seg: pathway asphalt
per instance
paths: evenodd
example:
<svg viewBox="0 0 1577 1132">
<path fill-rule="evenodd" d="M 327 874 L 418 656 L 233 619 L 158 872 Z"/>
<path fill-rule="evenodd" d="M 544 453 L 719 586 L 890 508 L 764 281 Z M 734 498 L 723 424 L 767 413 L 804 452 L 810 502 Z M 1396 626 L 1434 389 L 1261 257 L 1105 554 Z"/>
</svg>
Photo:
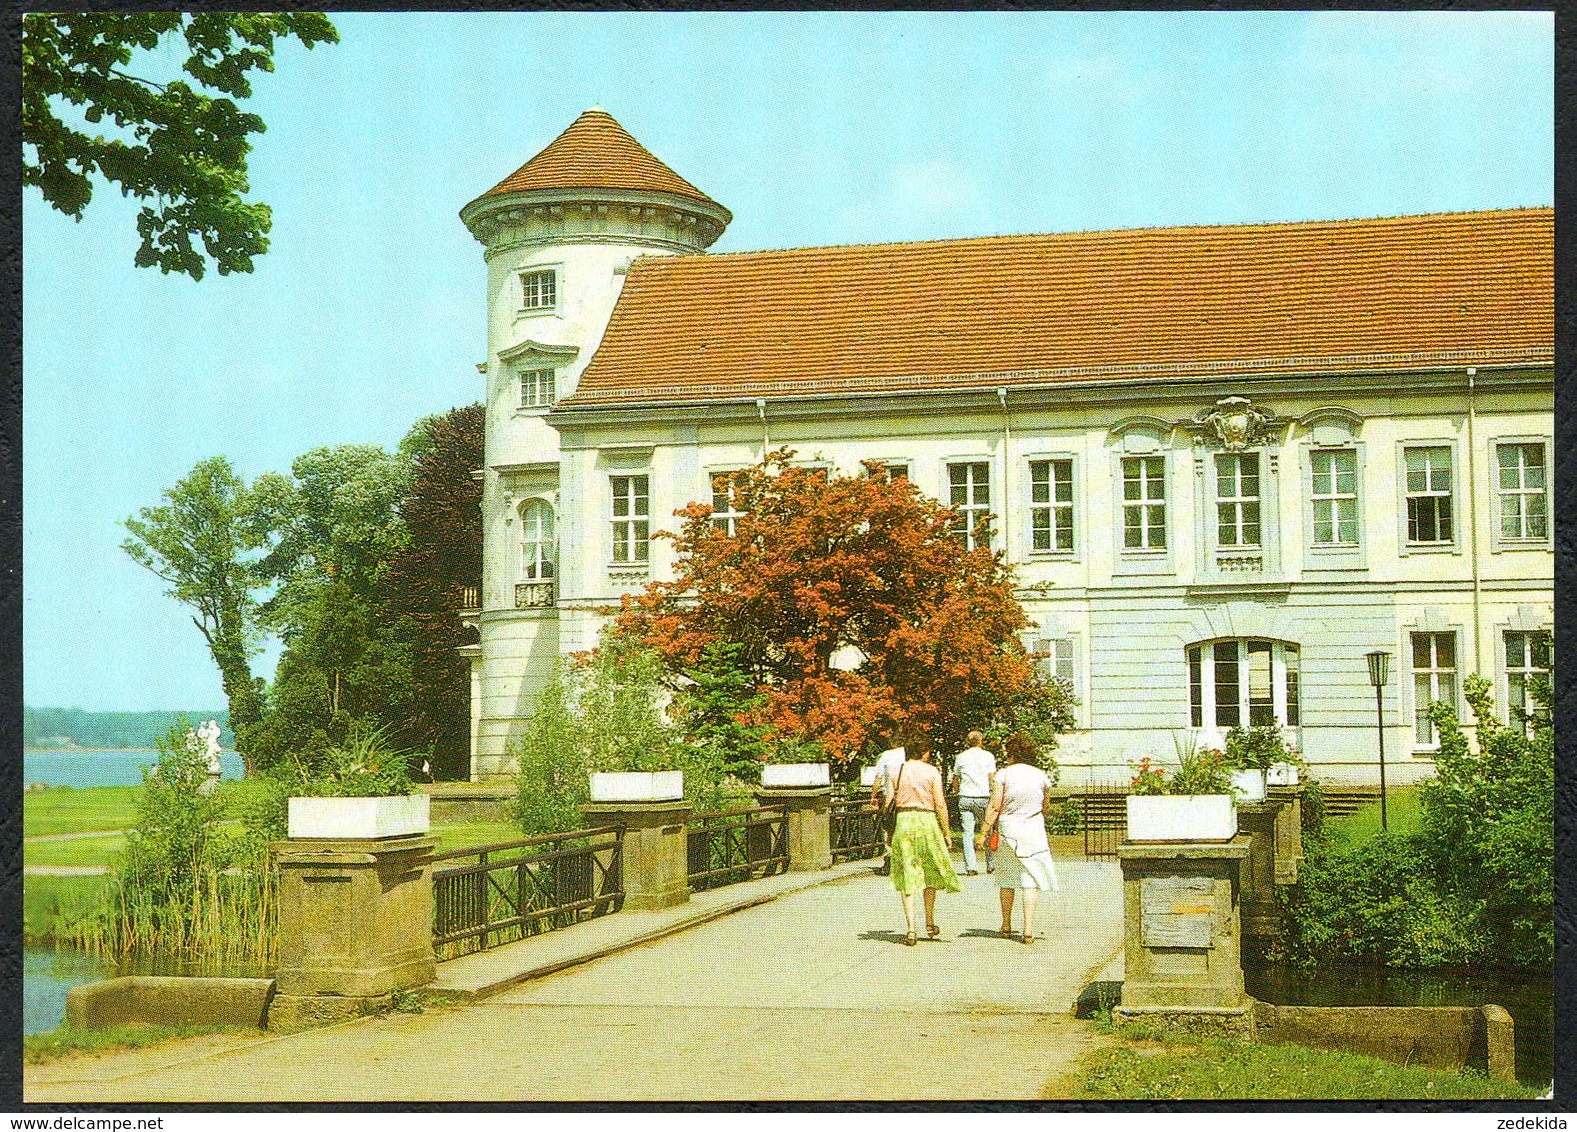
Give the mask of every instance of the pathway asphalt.
<svg viewBox="0 0 1577 1132">
<path fill-rule="evenodd" d="M 25 1069 L 24 1092 L 29 1102 L 540 1101 L 1023 1099 L 1065 1095 L 1078 1057 L 1109 1039 L 1070 1016 L 1071 1003 L 1086 982 L 1109 971 L 1122 943 L 1120 875 L 1114 862 L 1059 861 L 1064 891 L 1045 899 L 1034 946 L 1000 938 L 994 877 L 965 878 L 966 892 L 939 898 L 940 939 L 905 947 L 900 903 L 887 880 L 861 871 L 839 881 L 788 892 L 757 906 L 527 982 L 467 1005 L 363 1020 L 296 1034 L 246 1038 L 211 1036 L 156 1049 L 71 1059 Z"/>
</svg>

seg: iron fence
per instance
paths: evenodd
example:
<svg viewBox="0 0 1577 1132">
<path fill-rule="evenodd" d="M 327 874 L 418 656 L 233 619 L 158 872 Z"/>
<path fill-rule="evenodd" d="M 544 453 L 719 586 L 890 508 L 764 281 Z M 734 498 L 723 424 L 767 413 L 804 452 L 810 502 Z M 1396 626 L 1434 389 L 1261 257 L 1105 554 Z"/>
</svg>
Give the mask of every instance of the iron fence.
<svg viewBox="0 0 1577 1132">
<path fill-rule="evenodd" d="M 687 831 L 687 881 L 692 890 L 700 891 L 783 872 L 788 866 L 787 806 L 747 808 L 694 814 L 689 819 Z"/>
<path fill-rule="evenodd" d="M 622 854 L 624 827 L 609 825 L 435 854 L 434 862 L 468 861 L 435 869 L 433 942 L 436 956 L 442 961 L 619 910 L 623 903 Z"/>
<path fill-rule="evenodd" d="M 869 803 L 869 792 L 862 789 L 857 793 L 848 793 L 832 800 L 830 812 L 830 836 L 833 861 L 865 860 L 881 855 L 883 846 L 877 823 L 877 813 Z"/>
<path fill-rule="evenodd" d="M 1083 821 L 1084 854 L 1088 857 L 1115 858 L 1119 847 L 1126 838 L 1126 798 L 1130 791 L 1128 786 L 1091 784 L 1086 786 L 1081 794 L 1075 795 L 1080 801 Z"/>
</svg>

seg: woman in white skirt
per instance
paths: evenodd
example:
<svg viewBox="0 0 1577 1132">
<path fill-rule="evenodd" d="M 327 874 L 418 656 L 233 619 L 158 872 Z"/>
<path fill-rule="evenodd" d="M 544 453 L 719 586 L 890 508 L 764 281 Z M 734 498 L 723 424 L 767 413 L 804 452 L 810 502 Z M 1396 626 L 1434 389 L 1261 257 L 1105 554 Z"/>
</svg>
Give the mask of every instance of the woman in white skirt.
<svg viewBox="0 0 1577 1132">
<path fill-rule="evenodd" d="M 1012 938 L 1012 916 L 1016 889 L 1024 892 L 1024 944 L 1032 944 L 1035 939 L 1035 919 L 1038 896 L 1041 891 L 1058 891 L 1059 885 L 1046 834 L 1045 821 L 1049 812 L 1051 783 L 1047 774 L 1035 765 L 1036 749 L 1033 741 L 1021 733 L 1012 736 L 1003 748 L 1010 765 L 998 771 L 992 787 L 991 799 L 978 839 L 985 840 L 994 828 L 1000 830 L 1000 841 L 1006 852 L 999 852 L 997 872 L 1002 918 L 1002 938 Z"/>
</svg>

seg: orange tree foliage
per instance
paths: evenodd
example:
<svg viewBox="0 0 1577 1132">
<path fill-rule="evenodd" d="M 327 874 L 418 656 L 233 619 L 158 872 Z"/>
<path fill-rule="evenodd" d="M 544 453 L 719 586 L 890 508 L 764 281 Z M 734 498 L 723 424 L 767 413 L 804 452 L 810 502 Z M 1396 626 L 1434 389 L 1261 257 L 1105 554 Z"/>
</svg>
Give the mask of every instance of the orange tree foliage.
<svg viewBox="0 0 1577 1132">
<path fill-rule="evenodd" d="M 903 479 L 889 482 L 874 463 L 858 476 L 830 477 L 823 469 L 796 467 L 786 449 L 728 477 L 740 517 L 732 535 L 713 522 L 711 504 L 693 503 L 676 513 L 683 521 L 675 542 L 675 577 L 625 599 L 618 631 L 641 638 L 678 671 L 697 666 L 707 645 L 726 641 L 758 691 L 742 722 L 767 724 L 773 737 L 816 740 L 833 762 L 849 763 L 894 726 L 918 727 L 939 743 L 958 746 L 975 726 L 999 736 L 1009 729 L 1026 728 L 1048 747 L 1071 723 L 1069 689 L 1039 677 L 1017 634 L 1030 624 L 1014 596 L 1013 572 L 999 552 L 965 549 L 955 527 L 956 515 Z M 830 661 L 845 645 L 857 648 L 866 658 L 855 672 L 833 667 Z"/>
</svg>

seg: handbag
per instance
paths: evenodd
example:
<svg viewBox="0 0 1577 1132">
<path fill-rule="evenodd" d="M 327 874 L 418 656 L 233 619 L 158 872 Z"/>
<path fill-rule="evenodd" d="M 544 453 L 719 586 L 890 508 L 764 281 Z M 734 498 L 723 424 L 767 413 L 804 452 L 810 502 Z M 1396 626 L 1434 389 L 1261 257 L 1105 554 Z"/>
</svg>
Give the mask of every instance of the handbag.
<svg viewBox="0 0 1577 1132">
<path fill-rule="evenodd" d="M 895 831 L 897 807 L 896 802 L 898 786 L 901 782 L 903 769 L 901 765 L 899 774 L 896 779 L 891 797 L 885 801 L 879 813 L 877 821 L 878 832 L 886 839 L 890 840 Z"/>
<path fill-rule="evenodd" d="M 1000 821 L 993 828 L 986 842 L 986 848 L 990 851 L 994 853 L 998 851 L 1000 844 Z"/>
</svg>

